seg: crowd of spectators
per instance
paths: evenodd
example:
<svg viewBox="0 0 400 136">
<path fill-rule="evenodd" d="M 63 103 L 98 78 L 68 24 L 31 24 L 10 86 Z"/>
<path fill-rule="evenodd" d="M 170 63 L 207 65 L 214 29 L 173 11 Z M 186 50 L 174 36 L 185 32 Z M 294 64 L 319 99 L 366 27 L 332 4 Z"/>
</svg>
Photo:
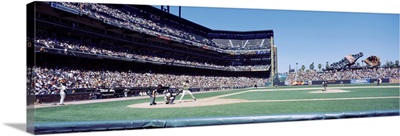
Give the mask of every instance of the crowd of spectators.
<svg viewBox="0 0 400 136">
<path fill-rule="evenodd" d="M 187 75 L 158 74 L 156 73 L 136 73 L 129 71 L 109 71 L 107 70 L 95 71 L 79 69 L 61 68 L 56 68 L 36 67 L 33 72 L 35 93 L 38 94 L 53 94 L 58 93 L 55 91 L 58 81 L 64 80 L 68 89 L 87 88 L 118 88 L 141 87 L 153 87 L 161 84 L 164 86 L 173 86 L 180 87 L 184 81 L 189 80 L 192 88 L 222 88 L 249 87 L 254 85 L 263 86 L 267 79 L 260 78 L 236 77 L 199 76 Z"/>
<path fill-rule="evenodd" d="M 164 63 L 168 63 L 176 65 L 180 65 L 189 66 L 209 68 L 224 70 L 237 71 L 251 71 L 268 70 L 270 66 L 268 65 L 244 66 L 227 66 L 212 64 L 210 63 L 189 61 L 180 59 L 170 58 L 166 58 L 159 55 L 140 54 L 133 49 L 132 48 L 116 46 L 105 45 L 92 43 L 85 43 L 81 41 L 67 40 L 61 40 L 53 38 L 44 38 L 38 37 L 35 42 L 36 42 L 38 47 L 44 47 L 38 51 L 46 52 L 46 48 L 55 48 L 60 49 L 67 53 L 70 51 L 75 51 L 99 55 L 104 55 L 123 58 L 140 60 L 144 61 L 148 61 Z"/>
<path fill-rule="evenodd" d="M 299 71 L 296 73 L 289 73 L 287 77 L 288 82 L 299 81 L 312 81 L 333 80 L 346 80 L 359 79 L 368 78 L 372 79 L 383 78 L 400 78 L 400 69 L 398 68 L 378 68 L 376 69 L 353 69 L 333 70 L 318 72 L 313 70 L 305 71 Z"/>
<path fill-rule="evenodd" d="M 131 30 L 156 36 L 163 36 L 179 42 L 185 42 L 190 43 L 197 46 L 210 46 L 204 43 L 211 43 L 206 38 L 171 27 L 163 23 L 164 20 L 158 16 L 145 12 L 131 8 L 127 9 L 116 9 L 109 6 L 111 5 L 105 5 L 94 3 L 83 3 L 61 2 L 57 3 L 62 5 L 79 11 L 86 15 L 96 18 L 112 25 L 115 25 L 119 27 L 123 27 Z"/>
<path fill-rule="evenodd" d="M 91 70 L 85 69 L 63 68 L 58 68 L 36 67 L 33 71 L 33 83 L 36 94 L 54 94 L 58 93 L 56 89 L 60 81 L 65 81 L 67 89 L 90 88 L 118 88 L 141 87 L 153 87 L 159 84 L 166 86 L 180 86 L 184 80 L 189 80 L 192 88 L 224 88 L 249 87 L 254 85 L 263 86 L 268 79 L 260 78 L 238 77 L 204 76 L 163 74 L 155 73 L 137 73 L 130 71 Z M 186 44 L 202 47 L 206 46 L 210 49 L 220 48 L 212 41 L 204 36 L 185 30 L 184 26 L 174 25 L 161 17 L 153 14 L 132 8 L 115 8 L 111 5 L 105 5 L 92 3 L 53 2 L 78 11 L 82 14 L 101 20 L 105 23 L 122 28 L 122 27 L 145 34 L 156 36 L 162 36 Z M 104 55 L 114 57 L 154 62 L 169 63 L 190 66 L 236 71 L 247 71 L 268 70 L 270 65 L 242 66 L 228 66 L 202 62 L 190 61 L 178 58 L 165 57 L 161 55 L 148 54 L 136 51 L 132 48 L 128 48 L 121 46 L 108 45 L 101 43 L 85 42 L 68 39 L 60 39 L 44 37 L 36 37 L 35 41 L 41 52 L 54 49 L 61 50 L 65 53 L 83 53 L 99 55 Z"/>
<path fill-rule="evenodd" d="M 133 8 L 127 8 L 129 7 L 121 8 L 113 8 L 112 5 L 104 5 L 96 3 L 84 3 L 62 2 L 53 2 L 67 7 L 78 11 L 85 15 L 101 20 L 106 23 L 122 28 L 123 27 L 135 31 L 155 36 L 160 36 L 179 42 L 184 43 L 195 46 L 202 47 L 207 47 L 208 49 L 227 48 L 225 44 L 219 44 L 212 41 L 212 39 L 207 38 L 205 34 L 197 34 L 183 25 L 176 22 L 172 20 L 166 19 L 154 14 Z M 258 46 L 255 44 L 249 44 L 247 47 L 243 46 L 244 47 L 239 46 L 235 48 L 245 50 L 249 48 L 254 49 L 266 49 L 268 46 Z"/>
</svg>

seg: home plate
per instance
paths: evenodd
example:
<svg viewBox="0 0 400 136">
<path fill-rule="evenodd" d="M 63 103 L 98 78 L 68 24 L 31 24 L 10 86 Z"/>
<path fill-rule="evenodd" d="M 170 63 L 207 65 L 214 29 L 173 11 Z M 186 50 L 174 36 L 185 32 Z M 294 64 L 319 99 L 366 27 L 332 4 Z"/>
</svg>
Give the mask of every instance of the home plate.
<svg viewBox="0 0 400 136">
<path fill-rule="evenodd" d="M 166 104 L 162 101 L 157 102 L 157 105 L 150 106 L 148 102 L 129 105 L 126 107 L 133 108 L 173 108 L 190 107 L 209 106 L 220 105 L 227 104 L 231 104 L 245 102 L 249 100 L 236 99 L 232 99 L 214 98 L 205 98 L 203 99 L 197 99 L 197 101 L 190 100 L 188 101 L 182 101 L 182 103 L 180 103 L 177 101 L 176 100 L 175 104 Z"/>
<path fill-rule="evenodd" d="M 310 93 L 339 93 L 350 92 L 348 91 L 343 90 L 331 89 L 327 89 L 326 91 L 322 91 L 322 88 L 321 90 L 309 92 Z"/>
</svg>

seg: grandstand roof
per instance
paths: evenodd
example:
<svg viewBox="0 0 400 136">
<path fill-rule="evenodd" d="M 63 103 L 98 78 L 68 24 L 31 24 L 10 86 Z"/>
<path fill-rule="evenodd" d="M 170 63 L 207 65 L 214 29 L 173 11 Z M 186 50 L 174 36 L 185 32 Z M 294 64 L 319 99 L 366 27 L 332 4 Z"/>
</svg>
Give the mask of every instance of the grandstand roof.
<svg viewBox="0 0 400 136">
<path fill-rule="evenodd" d="M 217 30 L 212 30 L 212 32 L 208 33 L 208 37 L 211 38 L 229 39 L 258 39 L 269 38 L 273 36 L 273 30 L 267 30 L 249 31 L 235 31 Z"/>
</svg>

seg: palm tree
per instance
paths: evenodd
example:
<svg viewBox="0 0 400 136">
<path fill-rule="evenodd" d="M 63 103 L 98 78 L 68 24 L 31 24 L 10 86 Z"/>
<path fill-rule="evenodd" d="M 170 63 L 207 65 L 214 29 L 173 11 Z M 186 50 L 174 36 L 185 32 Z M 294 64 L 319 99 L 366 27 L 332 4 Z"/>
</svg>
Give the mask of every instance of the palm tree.
<svg viewBox="0 0 400 136">
<path fill-rule="evenodd" d="M 386 67 L 390 67 L 390 63 L 387 59 L 386 63 Z"/>
<path fill-rule="evenodd" d="M 310 63 L 310 70 L 313 70 L 314 68 L 314 63 L 313 61 L 311 65 Z"/>
<path fill-rule="evenodd" d="M 326 62 L 326 66 L 324 67 L 329 68 L 329 64 L 330 63 Z"/>
</svg>

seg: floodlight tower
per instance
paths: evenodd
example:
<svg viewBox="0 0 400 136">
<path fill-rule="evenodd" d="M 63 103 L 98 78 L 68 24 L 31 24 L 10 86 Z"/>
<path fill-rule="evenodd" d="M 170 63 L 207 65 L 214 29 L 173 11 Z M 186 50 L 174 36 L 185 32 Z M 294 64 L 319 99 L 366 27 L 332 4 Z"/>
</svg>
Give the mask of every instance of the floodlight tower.
<svg viewBox="0 0 400 136">
<path fill-rule="evenodd" d="M 274 43 L 274 38 L 273 35 L 270 39 L 271 46 L 270 47 L 270 57 L 271 59 L 270 78 L 272 82 L 271 86 L 272 85 L 274 85 L 275 77 L 278 72 L 277 67 L 278 67 L 277 62 L 277 48 Z"/>
<path fill-rule="evenodd" d="M 170 13 L 170 7 L 168 4 L 167 6 L 161 5 L 161 10 L 166 12 Z M 177 16 L 181 17 L 181 6 L 178 6 L 178 11 L 179 9 L 178 13 L 179 15 Z"/>
</svg>

